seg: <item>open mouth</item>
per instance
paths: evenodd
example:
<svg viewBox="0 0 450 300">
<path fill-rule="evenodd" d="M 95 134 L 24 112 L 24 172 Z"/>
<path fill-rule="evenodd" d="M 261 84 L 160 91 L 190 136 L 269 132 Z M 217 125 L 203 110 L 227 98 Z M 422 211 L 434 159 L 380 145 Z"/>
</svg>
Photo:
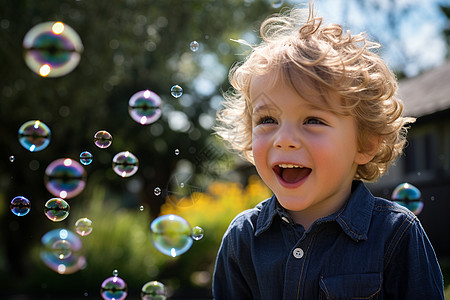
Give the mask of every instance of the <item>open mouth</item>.
<svg viewBox="0 0 450 300">
<path fill-rule="evenodd" d="M 273 167 L 274 172 L 284 181 L 288 183 L 296 183 L 307 177 L 311 172 L 312 170 L 309 168 L 300 165 L 288 164 L 278 164 Z"/>
</svg>

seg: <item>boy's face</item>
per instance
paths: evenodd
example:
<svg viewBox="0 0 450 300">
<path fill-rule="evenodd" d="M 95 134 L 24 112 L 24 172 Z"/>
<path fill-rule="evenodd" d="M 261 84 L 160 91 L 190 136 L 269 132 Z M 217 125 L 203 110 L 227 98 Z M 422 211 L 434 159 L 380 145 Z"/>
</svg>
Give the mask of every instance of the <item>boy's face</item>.
<svg viewBox="0 0 450 300">
<path fill-rule="evenodd" d="M 299 96 L 292 87 L 280 80 L 273 85 L 273 76 L 268 74 L 263 76 L 255 76 L 252 81 L 250 95 L 253 109 L 252 116 L 252 148 L 256 169 L 268 187 L 273 191 L 281 205 L 288 210 L 294 220 L 303 225 L 309 226 L 314 220 L 328 215 L 339 209 L 349 197 L 351 190 L 351 186 L 358 164 L 366 163 L 366 156 L 357 151 L 356 128 L 353 117 L 335 114 L 328 110 L 319 109 L 311 106 L 308 102 Z"/>
</svg>

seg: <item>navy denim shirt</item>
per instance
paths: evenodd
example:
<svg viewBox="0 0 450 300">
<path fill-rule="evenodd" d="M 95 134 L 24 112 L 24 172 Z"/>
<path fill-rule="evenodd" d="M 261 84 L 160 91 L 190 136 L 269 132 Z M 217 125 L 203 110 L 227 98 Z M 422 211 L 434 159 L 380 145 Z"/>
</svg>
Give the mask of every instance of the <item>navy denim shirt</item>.
<svg viewBox="0 0 450 300">
<path fill-rule="evenodd" d="M 279 204 L 275 196 L 263 201 L 254 208 L 241 213 L 233 220 L 224 236 L 218 255 L 213 280 L 213 291 L 215 300 L 262 299 L 396 299 L 444 299 L 443 277 L 433 249 L 417 217 L 411 212 L 393 202 L 373 196 L 361 181 L 354 181 L 352 188 L 352 195 L 344 207 L 334 214 L 318 220 L 306 232 L 302 225 L 296 224 Z"/>
</svg>

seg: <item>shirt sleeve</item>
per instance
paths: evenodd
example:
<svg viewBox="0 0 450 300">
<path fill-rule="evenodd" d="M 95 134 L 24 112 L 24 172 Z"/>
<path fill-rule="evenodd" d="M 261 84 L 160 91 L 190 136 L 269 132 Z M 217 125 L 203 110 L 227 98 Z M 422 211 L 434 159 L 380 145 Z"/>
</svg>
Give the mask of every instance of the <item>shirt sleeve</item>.
<svg viewBox="0 0 450 300">
<path fill-rule="evenodd" d="M 217 256 L 213 279 L 213 295 L 215 300 L 230 299 L 252 299 L 251 291 L 242 273 L 241 266 L 236 255 L 233 243 L 232 234 L 230 230 L 228 230 L 223 239 Z M 252 260 L 249 256 L 247 260 Z"/>
<path fill-rule="evenodd" d="M 386 293 L 389 299 L 444 299 L 444 289 L 442 273 L 432 246 L 418 219 L 414 218 L 408 228 L 404 229 L 404 233 L 396 243 L 391 253 L 388 253 L 386 259 L 388 263 L 385 269 L 384 276 L 384 284 Z"/>
</svg>

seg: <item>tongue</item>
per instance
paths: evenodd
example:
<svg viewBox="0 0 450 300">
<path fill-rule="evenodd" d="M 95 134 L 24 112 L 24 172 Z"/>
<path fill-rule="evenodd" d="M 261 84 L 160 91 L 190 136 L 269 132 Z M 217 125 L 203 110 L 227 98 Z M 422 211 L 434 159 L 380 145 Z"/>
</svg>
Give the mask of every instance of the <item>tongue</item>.
<svg viewBox="0 0 450 300">
<path fill-rule="evenodd" d="M 294 183 L 299 181 L 307 176 L 311 171 L 311 169 L 307 168 L 286 168 L 282 170 L 281 174 L 280 174 L 283 180 L 289 183 Z"/>
</svg>

